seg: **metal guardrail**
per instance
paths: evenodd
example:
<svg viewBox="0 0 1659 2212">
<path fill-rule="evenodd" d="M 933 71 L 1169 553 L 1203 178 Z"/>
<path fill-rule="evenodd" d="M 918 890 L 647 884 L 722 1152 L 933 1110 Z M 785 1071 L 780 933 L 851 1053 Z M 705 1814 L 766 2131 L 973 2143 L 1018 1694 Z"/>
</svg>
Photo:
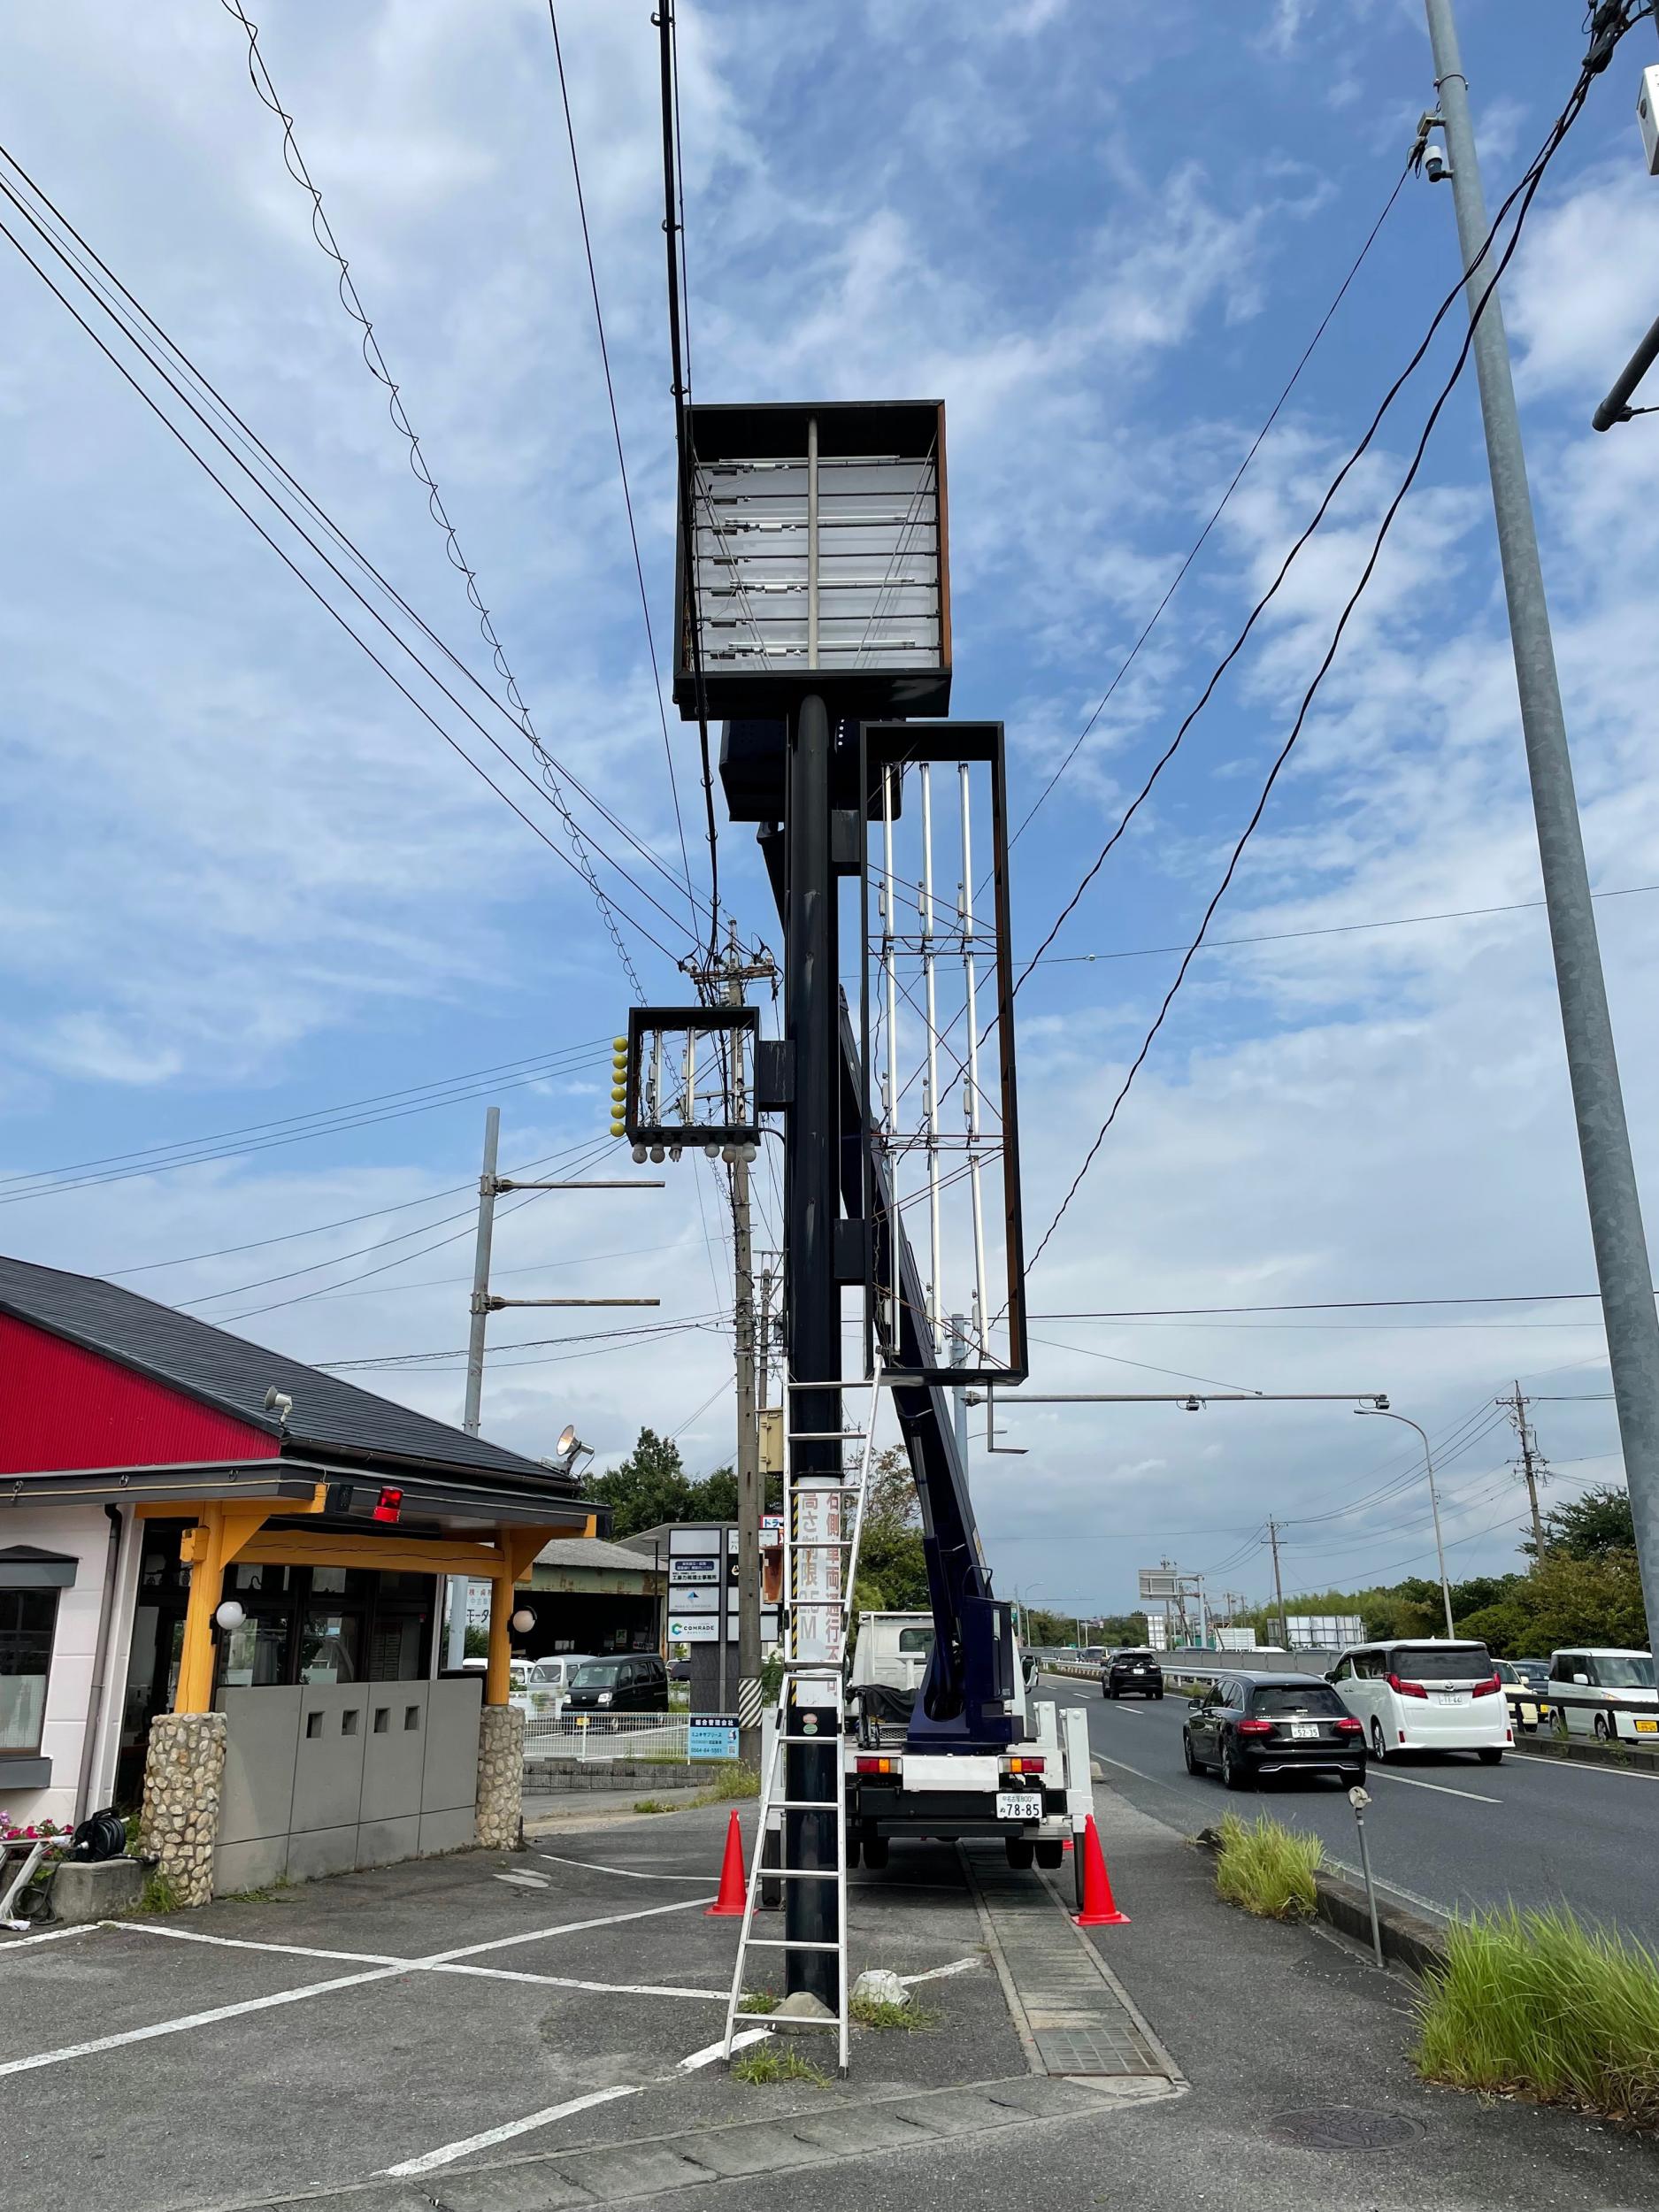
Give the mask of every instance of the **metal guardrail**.
<svg viewBox="0 0 1659 2212">
<path fill-rule="evenodd" d="M 573 1757 L 582 1763 L 643 1759 L 665 1763 L 689 1763 L 688 1720 L 684 1714 L 577 1715 L 566 1714 L 526 1718 L 525 1758 Z"/>
</svg>

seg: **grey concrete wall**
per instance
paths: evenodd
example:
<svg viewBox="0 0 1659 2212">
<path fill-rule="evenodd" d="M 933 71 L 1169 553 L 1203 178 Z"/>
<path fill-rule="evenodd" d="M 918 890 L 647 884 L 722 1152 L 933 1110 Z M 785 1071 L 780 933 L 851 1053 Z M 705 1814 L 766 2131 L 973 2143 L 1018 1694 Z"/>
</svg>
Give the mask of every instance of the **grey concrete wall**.
<svg viewBox="0 0 1659 2212">
<path fill-rule="evenodd" d="M 474 1680 L 374 1682 L 225 1690 L 217 1701 L 227 1731 L 223 1801 L 214 1865 L 214 1887 L 219 1893 L 262 1886 L 282 1878 L 303 1879 L 463 1847 L 473 1841 L 482 1678 Z"/>
</svg>

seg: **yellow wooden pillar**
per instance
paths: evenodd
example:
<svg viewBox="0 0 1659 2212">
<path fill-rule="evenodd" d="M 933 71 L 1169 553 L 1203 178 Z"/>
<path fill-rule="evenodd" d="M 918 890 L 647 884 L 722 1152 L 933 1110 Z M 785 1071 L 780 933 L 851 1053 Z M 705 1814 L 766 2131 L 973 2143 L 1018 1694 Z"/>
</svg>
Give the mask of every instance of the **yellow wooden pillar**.
<svg viewBox="0 0 1659 2212">
<path fill-rule="evenodd" d="M 224 1570 L 260 1528 L 273 1509 L 273 1504 L 244 1505 L 209 1502 L 201 1508 L 197 1527 L 186 1532 L 181 1542 L 181 1559 L 192 1568 L 181 1655 L 173 1710 L 183 1713 L 204 1713 L 211 1710 L 214 1677 L 213 1617 L 221 1600 Z"/>
<path fill-rule="evenodd" d="M 488 1706 L 506 1706 L 511 1686 L 511 1618 L 516 1604 L 515 1586 L 547 1540 L 546 1531 L 504 1528 L 498 1532 L 496 1547 L 501 1563 L 492 1579 L 490 1618 L 484 1702 Z"/>
</svg>

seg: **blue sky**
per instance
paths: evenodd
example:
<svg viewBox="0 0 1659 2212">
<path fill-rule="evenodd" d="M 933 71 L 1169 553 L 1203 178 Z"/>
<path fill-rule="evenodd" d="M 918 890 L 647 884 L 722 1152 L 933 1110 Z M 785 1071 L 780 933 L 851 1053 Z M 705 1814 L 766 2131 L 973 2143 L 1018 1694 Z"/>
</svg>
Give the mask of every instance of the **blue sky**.
<svg viewBox="0 0 1659 2212">
<path fill-rule="evenodd" d="M 547 1079 L 495 1093 L 485 1079 L 441 1110 L 8 1204 L 0 1247 L 99 1271 L 315 1359 L 442 1351 L 461 1344 L 469 1257 L 464 1220 L 487 1094 L 503 1105 L 503 1158 L 572 1155 L 603 1133 L 605 1041 L 628 989 L 594 902 L 355 649 L 14 257 L 1 261 L 7 806 L 0 824 L 3 1172 L 17 1175 L 287 1117 L 565 1051 Z M 1410 1 L 838 0 L 825 9 L 685 0 L 680 12 L 694 370 L 703 399 L 941 396 L 947 402 L 956 644 L 956 709 L 1009 729 L 1022 812 L 1087 721 L 1276 396 L 1396 179 L 1432 89 L 1421 11 Z M 1594 1284 L 1541 917 L 1537 912 L 1308 938 L 1208 955 L 1033 1279 L 1036 1312 L 1587 1289 Z M 342 12 L 269 0 L 263 50 L 545 742 L 672 872 L 679 849 L 612 449 L 545 12 L 528 1 L 395 0 Z M 492 674 L 280 150 L 248 81 L 245 35 L 228 12 L 167 0 L 119 19 L 68 0 L 17 27 L 5 142 L 136 294 L 482 680 Z M 1217 923 L 1219 936 L 1325 929 L 1539 895 L 1473 394 L 1460 388 L 1359 618 Z M 1632 109 L 1651 27 L 1640 26 L 1551 168 L 1506 292 L 1594 882 L 1659 882 L 1659 803 L 1646 739 L 1655 676 L 1653 437 L 1639 423 L 1601 440 L 1587 417 L 1653 313 L 1659 185 L 1645 178 Z M 1460 334 L 1455 319 L 1140 818 L 1020 998 L 1028 1226 L 1040 1231 L 1173 973 L 1309 677 Z M 1003 1585 L 1103 1609 L 1163 1550 L 1259 1594 L 1266 1573 L 1250 1532 L 1270 1510 L 1293 1521 L 1286 1571 L 1304 1586 L 1422 1570 L 1426 1536 L 1410 1493 L 1363 1500 L 1409 1463 L 1339 1408 L 1011 1413 L 1018 1463 L 975 1455 L 987 1544 Z M 1449 193 L 1414 180 L 1203 554 L 1024 839 L 1014 872 L 1016 940 L 1043 934 L 1456 276 Z M 1583 1308 L 1447 1309 L 1217 1321 L 1038 1324 L 1042 1390 L 1161 1386 L 1123 1361 L 1269 1389 L 1381 1388 L 1465 1449 L 1447 1467 L 1457 1567 L 1508 1563 L 1519 1486 L 1506 1473 L 1512 1440 L 1472 1417 L 1517 1375 L 1540 1394 L 1606 1388 L 1600 1333 Z M 654 45 L 649 6 L 566 0 L 558 12 L 653 616 L 666 633 L 673 534 Z M 499 1260 L 524 1294 L 660 1294 L 667 1317 L 712 1317 L 730 1296 L 716 1194 L 683 1170 L 657 1194 L 546 1198 L 502 1225 Z M 647 1349 L 496 1365 L 486 1425 L 505 1441 L 544 1451 L 567 1418 L 604 1458 L 643 1423 L 677 1431 L 695 1465 L 732 1448 L 726 1338 L 689 1328 Z M 1464 56 L 1494 205 L 1548 129 L 1577 73 L 1578 7 L 1544 0 L 1464 0 Z M 1603 941 L 1640 1168 L 1656 1211 L 1652 960 L 1659 899 L 1602 902 Z M 1618 1472 L 1611 1409 L 1594 1400 L 1539 1407 L 1555 1496 Z M 747 833 L 721 839 L 722 876 L 746 928 L 772 922 Z M 417 688 L 557 841 L 547 806 L 441 700 Z M 695 736 L 671 719 L 681 804 L 698 855 Z M 378 1379 L 453 1415 L 455 1368 Z M 495 1340 L 530 1342 L 598 1323 L 503 1317 Z M 621 906 L 676 951 L 670 923 L 601 866 Z M 625 922 L 646 988 L 666 994 L 673 968 Z"/>
</svg>

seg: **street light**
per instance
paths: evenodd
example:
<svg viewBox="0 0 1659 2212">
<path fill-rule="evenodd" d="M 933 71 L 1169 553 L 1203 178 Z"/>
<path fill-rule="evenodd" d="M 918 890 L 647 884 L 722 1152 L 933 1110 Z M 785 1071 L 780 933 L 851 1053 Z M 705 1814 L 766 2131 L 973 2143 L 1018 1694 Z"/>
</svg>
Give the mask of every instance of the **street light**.
<svg viewBox="0 0 1659 2212">
<path fill-rule="evenodd" d="M 1354 1411 L 1361 1416 L 1392 1418 L 1413 1428 L 1422 1441 L 1431 1502 L 1446 1632 L 1448 1640 L 1455 1638 L 1448 1579 L 1434 1471 L 1427 1433 L 1419 1424 L 1391 1409 L 1385 1404 L 1355 1407 Z"/>
</svg>

